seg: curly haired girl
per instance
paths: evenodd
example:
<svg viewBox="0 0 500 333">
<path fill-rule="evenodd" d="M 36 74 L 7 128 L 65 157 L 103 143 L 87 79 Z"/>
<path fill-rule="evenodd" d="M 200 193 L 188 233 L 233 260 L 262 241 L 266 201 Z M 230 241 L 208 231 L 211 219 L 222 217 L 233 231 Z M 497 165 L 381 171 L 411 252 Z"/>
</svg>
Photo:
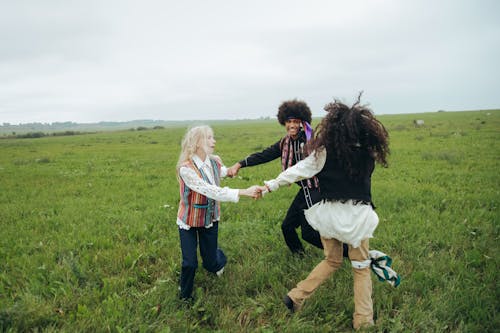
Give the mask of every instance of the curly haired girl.
<svg viewBox="0 0 500 333">
<path fill-rule="evenodd" d="M 310 225 L 319 232 L 324 249 L 325 259 L 316 266 L 306 279 L 298 283 L 284 298 L 285 305 L 292 311 L 300 309 L 305 299 L 309 298 L 319 285 L 342 265 L 342 247 L 344 242 L 349 246 L 348 255 L 353 267 L 354 275 L 354 304 L 353 325 L 355 329 L 373 324 L 372 283 L 370 273 L 369 242 L 378 223 L 378 217 L 374 210 L 371 194 L 371 177 L 376 161 L 386 168 L 389 151 L 387 131 L 368 107 L 360 104 L 360 95 L 356 103 L 350 107 L 336 100 L 326 105 L 325 109 L 328 113 L 317 127 L 315 139 L 310 143 L 313 153 L 308 157 L 280 174 L 276 179 L 265 182 L 268 191 L 274 191 L 280 187 L 300 180 L 316 176 L 321 184 L 321 201 L 305 211 L 305 216 Z"/>
</svg>

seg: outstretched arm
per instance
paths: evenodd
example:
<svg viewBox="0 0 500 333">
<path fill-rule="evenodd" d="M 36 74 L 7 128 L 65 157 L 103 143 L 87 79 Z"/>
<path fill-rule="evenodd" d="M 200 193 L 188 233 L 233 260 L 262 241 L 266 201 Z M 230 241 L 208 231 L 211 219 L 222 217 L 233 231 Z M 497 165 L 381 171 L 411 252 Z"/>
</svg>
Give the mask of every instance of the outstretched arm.
<svg viewBox="0 0 500 333">
<path fill-rule="evenodd" d="M 265 182 L 268 191 L 273 191 L 277 190 L 281 186 L 287 185 L 301 180 L 311 178 L 322 170 L 325 164 L 326 160 L 326 150 L 324 149 L 317 154 L 314 152 L 306 158 L 298 162 L 298 163 L 279 174 L 277 178 Z"/>
<path fill-rule="evenodd" d="M 238 162 L 241 168 L 259 165 L 265 163 L 269 162 L 278 158 L 281 156 L 281 140 L 280 140 L 260 152 L 256 152 L 247 156 L 246 158 Z"/>
<path fill-rule="evenodd" d="M 247 156 L 246 158 L 240 161 L 235 163 L 234 165 L 227 169 L 227 176 L 231 177 L 235 177 L 238 173 L 240 168 L 262 164 L 273 160 L 281 156 L 280 140 L 279 141 L 260 152 L 257 152 Z"/>
<path fill-rule="evenodd" d="M 241 195 L 250 197 L 257 199 L 262 196 L 260 188 L 257 186 L 253 186 L 246 189 L 235 189 L 227 187 L 222 187 L 208 183 L 204 179 L 200 178 L 196 172 L 190 168 L 186 167 L 181 167 L 179 171 L 179 175 L 190 189 L 212 199 L 223 202 L 238 202 Z"/>
</svg>

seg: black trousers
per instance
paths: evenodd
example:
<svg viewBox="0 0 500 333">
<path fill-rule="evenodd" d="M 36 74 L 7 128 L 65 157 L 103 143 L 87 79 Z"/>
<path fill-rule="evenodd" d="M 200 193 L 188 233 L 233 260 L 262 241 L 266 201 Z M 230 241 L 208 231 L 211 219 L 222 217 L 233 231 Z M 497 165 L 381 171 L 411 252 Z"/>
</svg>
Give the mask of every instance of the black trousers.
<svg viewBox="0 0 500 333">
<path fill-rule="evenodd" d="M 323 249 L 319 233 L 310 226 L 304 215 L 304 210 L 308 208 L 303 189 L 300 188 L 289 208 L 281 226 L 285 241 L 292 253 L 302 253 L 304 250 L 303 246 L 298 236 L 296 229 L 301 227 L 302 239 L 311 244 L 321 249 Z M 309 191 L 312 203 L 315 204 L 321 200 L 320 192 L 316 189 L 310 189 Z"/>
</svg>

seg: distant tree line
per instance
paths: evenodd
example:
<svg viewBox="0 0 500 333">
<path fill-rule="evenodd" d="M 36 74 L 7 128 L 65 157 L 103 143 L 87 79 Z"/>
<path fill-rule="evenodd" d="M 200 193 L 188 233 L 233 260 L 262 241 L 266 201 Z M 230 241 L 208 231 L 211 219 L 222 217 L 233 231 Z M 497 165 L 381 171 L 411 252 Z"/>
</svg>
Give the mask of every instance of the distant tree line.
<svg viewBox="0 0 500 333">
<path fill-rule="evenodd" d="M 172 122 L 156 120 L 133 120 L 135 121 L 119 122 L 109 122 L 87 123 L 64 122 L 44 123 L 40 123 L 36 122 L 32 123 L 12 124 L 5 122 L 0 124 L 0 133 L 10 133 L 14 132 L 18 133 L 39 132 L 84 131 L 95 131 L 118 130 L 125 130 L 133 128 L 142 127 L 151 128 L 157 126 L 173 126 L 184 123 L 186 122 L 178 122 L 172 121 Z"/>
<path fill-rule="evenodd" d="M 43 123 L 36 122 L 32 123 L 12 124 L 6 122 L 0 123 L 0 138 L 37 138 L 49 136 L 79 135 L 107 131 L 127 130 L 138 131 L 153 129 L 173 128 L 190 126 L 194 124 L 205 123 L 212 125 L 243 121 L 247 122 L 252 121 L 269 121 L 270 117 L 262 117 L 258 119 L 222 120 L 192 120 L 174 121 L 152 120 L 137 120 L 122 122 L 111 122 L 85 123 L 65 122 Z"/>
<path fill-rule="evenodd" d="M 0 138 L 4 139 L 21 138 L 40 138 L 50 136 L 66 136 L 77 135 L 88 134 L 97 133 L 95 132 L 89 132 L 71 131 L 55 132 L 51 133 L 47 133 L 39 131 L 35 131 L 37 132 L 30 132 L 26 133 L 16 134 L 16 132 L 12 132 L 12 134 L 5 134 L 0 137 Z"/>
<path fill-rule="evenodd" d="M 3 134 L 0 138 L 3 139 L 8 139 L 17 138 L 21 139 L 26 138 L 39 138 L 51 136 L 68 136 L 77 135 L 94 134 L 98 132 L 94 131 L 92 132 L 86 131 L 76 131 L 69 130 L 57 132 L 47 133 L 40 131 L 31 132 L 16 134 L 16 132 L 12 132 L 11 134 Z M 138 130 L 136 131 L 153 130 L 163 129 L 166 127 L 160 126 L 155 126 L 152 128 L 142 126 L 138 126 L 140 127 L 128 129 L 132 131 Z"/>
</svg>

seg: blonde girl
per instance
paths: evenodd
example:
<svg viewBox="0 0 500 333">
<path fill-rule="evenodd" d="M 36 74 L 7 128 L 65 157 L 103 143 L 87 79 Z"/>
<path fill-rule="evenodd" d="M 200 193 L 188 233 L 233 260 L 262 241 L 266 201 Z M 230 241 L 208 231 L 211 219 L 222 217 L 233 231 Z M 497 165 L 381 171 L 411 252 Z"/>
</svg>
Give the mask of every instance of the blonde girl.
<svg viewBox="0 0 500 333">
<path fill-rule="evenodd" d="M 220 219 L 220 201 L 238 202 L 241 195 L 256 198 L 260 197 L 260 189 L 256 186 L 245 189 L 232 189 L 228 187 L 220 187 L 220 180 L 227 175 L 227 169 L 218 156 L 213 155 L 216 142 L 212 129 L 208 126 L 197 126 L 188 130 L 182 142 L 180 156 L 176 167 L 180 198 L 177 219 L 182 255 L 182 264 L 180 280 L 180 299 L 191 300 L 195 273 L 198 266 L 197 254 L 198 244 L 200 252 L 203 268 L 220 276 L 224 269 L 227 260 L 223 251 L 218 248 L 218 223 Z"/>
</svg>

